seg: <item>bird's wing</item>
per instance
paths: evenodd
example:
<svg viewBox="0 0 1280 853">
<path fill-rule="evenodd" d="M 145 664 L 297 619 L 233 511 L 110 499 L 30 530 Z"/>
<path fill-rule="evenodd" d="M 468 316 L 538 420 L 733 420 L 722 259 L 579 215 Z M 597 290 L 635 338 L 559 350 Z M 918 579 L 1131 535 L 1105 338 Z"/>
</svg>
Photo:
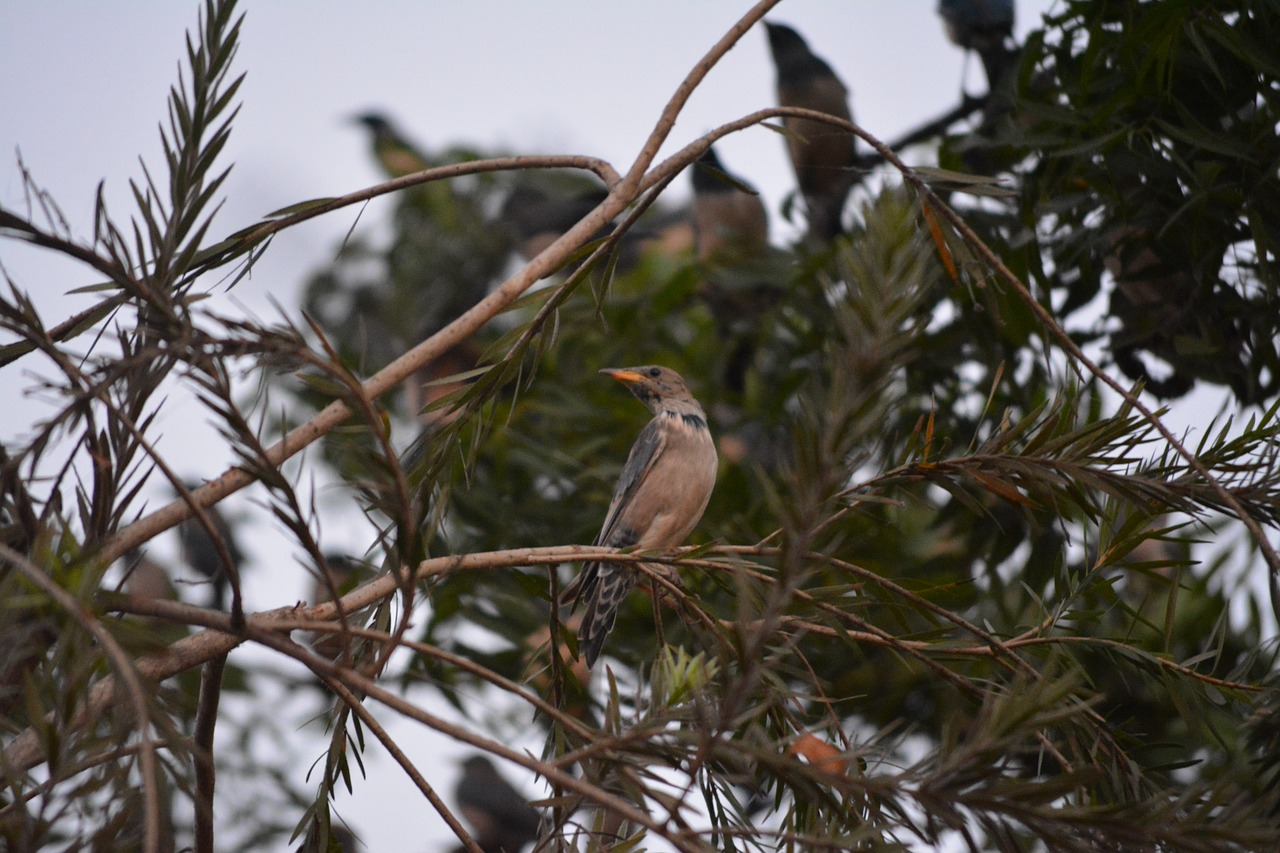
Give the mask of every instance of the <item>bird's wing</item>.
<svg viewBox="0 0 1280 853">
<path fill-rule="evenodd" d="M 621 547 L 634 543 L 615 540 L 619 521 L 623 518 L 645 479 L 662 455 L 666 445 L 666 435 L 659 425 L 660 417 L 655 417 L 644 428 L 632 448 L 618 482 L 600 534 L 596 540 L 595 545 L 610 544 Z"/>
<path fill-rule="evenodd" d="M 602 529 L 593 544 L 623 547 L 635 543 L 626 537 L 619 537 L 618 523 L 631 503 L 648 473 L 659 459 L 666 444 L 666 438 L 658 423 L 658 418 L 654 418 L 644 428 L 633 446 L 615 489 Z M 576 605 L 578 601 L 592 598 L 599 574 L 599 563 L 591 562 L 584 565 L 583 569 L 562 592 L 559 600 L 562 605 Z"/>
</svg>

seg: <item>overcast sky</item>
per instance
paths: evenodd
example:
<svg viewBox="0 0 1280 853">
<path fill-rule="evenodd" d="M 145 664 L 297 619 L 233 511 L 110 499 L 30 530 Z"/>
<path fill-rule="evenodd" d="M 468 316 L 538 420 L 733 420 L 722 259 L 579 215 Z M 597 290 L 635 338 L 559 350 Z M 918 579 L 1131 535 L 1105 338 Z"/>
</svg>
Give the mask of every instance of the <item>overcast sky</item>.
<svg viewBox="0 0 1280 853">
<path fill-rule="evenodd" d="M 236 67 L 249 75 L 240 94 L 243 105 L 223 161 L 235 164 L 212 236 L 231 233 L 272 211 L 304 199 L 351 192 L 381 180 L 363 137 L 348 118 L 371 107 L 386 111 L 428 149 L 462 141 L 527 154 L 594 154 L 625 170 L 678 82 L 749 4 L 715 0 L 647 0 L 627 3 L 592 0 L 384 2 L 277 1 L 249 3 Z M 0 204 L 23 210 L 17 150 L 36 181 L 61 205 L 77 234 L 89 235 L 95 187 L 104 179 L 111 208 L 119 220 L 131 213 L 128 179 L 140 177 L 139 156 L 159 166 L 157 129 L 183 54 L 183 33 L 195 26 L 199 3 L 159 0 L 122 3 L 2 0 L 0 9 Z M 855 121 L 886 141 L 957 103 L 965 57 L 945 40 L 932 0 L 786 0 L 770 16 L 797 28 L 852 89 Z M 369 781 L 339 806 L 372 850 L 438 851 L 445 846 L 445 828 L 393 764 L 374 750 Z M 216 292 L 214 306 L 274 317 L 271 299 L 292 310 L 307 274 L 330 260 L 358 212 L 345 210 L 280 235 L 254 273 L 231 293 Z M 762 30 L 749 33 L 710 75 L 684 111 L 663 153 L 669 153 L 716 126 L 773 103 L 773 75 Z M 297 600 L 306 584 L 282 537 L 245 496 L 229 501 L 232 511 L 250 520 L 248 605 L 261 609 Z M 0 244 L 0 263 L 54 322 L 88 301 L 64 293 L 97 277 L 10 242 Z M 774 212 L 792 182 L 779 135 L 755 128 L 718 145 L 724 164 L 760 187 Z M 165 448 L 183 472 L 214 477 L 232 461 L 194 408 L 177 399 L 164 414 Z M 44 409 L 40 401 L 23 398 L 25 367 L 0 369 L 0 441 L 23 434 Z M 428 779 L 451 795 L 457 749 L 395 724 Z M 363 522 L 337 520 L 329 544 L 365 545 Z M 1019 32 L 1030 29 L 1050 2 L 1020 0 Z M 360 228 L 376 229 L 388 206 L 377 202 L 362 214 Z M 968 87 L 979 91 L 984 85 L 977 62 L 968 62 Z M 677 180 L 669 192 L 687 196 L 686 181 Z"/>
</svg>

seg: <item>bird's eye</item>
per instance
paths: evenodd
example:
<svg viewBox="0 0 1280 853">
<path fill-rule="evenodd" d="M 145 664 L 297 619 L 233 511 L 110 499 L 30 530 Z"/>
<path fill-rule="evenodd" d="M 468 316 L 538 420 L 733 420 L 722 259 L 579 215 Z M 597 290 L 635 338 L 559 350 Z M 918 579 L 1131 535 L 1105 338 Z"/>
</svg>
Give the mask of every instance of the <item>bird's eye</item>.
<svg viewBox="0 0 1280 853">
<path fill-rule="evenodd" d="M 651 367 L 648 372 L 651 377 L 656 378 L 660 375 L 661 371 L 659 367 Z"/>
</svg>

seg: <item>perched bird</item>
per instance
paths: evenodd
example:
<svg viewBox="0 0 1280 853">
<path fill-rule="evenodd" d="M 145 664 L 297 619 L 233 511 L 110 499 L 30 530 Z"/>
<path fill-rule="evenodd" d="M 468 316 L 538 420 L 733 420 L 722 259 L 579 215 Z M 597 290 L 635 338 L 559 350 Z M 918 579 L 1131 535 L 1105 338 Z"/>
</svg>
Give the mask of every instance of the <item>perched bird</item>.
<svg viewBox="0 0 1280 853">
<path fill-rule="evenodd" d="M 123 576 L 123 591 L 139 598 L 157 601 L 178 601 L 178 595 L 166 568 L 137 547 L 126 552 L 122 560 Z M 134 616 L 133 621 L 158 635 L 158 640 L 169 634 L 181 630 L 180 626 L 161 618 Z"/>
<path fill-rule="evenodd" d="M 693 217 L 697 257 L 707 265 L 698 294 L 707 305 L 720 338 L 727 344 L 723 381 L 727 389 L 736 394 L 744 392 L 746 374 L 753 361 L 762 326 L 759 315 L 775 307 L 783 293 L 762 270 L 762 263 L 768 256 L 768 218 L 764 204 L 752 186 L 726 170 L 711 147 L 690 170 L 694 194 Z"/>
<path fill-rule="evenodd" d="M 126 552 L 123 562 L 125 571 L 124 589 L 127 593 L 147 599 L 177 601 L 177 594 L 165 568 L 149 557 L 141 549 L 135 548 Z"/>
<path fill-rule="evenodd" d="M 177 527 L 183 558 L 196 572 L 211 580 L 212 586 L 209 607 L 220 610 L 226 610 L 226 594 L 230 581 L 227 567 L 214 540 L 209 535 L 198 517 L 194 516 L 180 523 Z M 233 569 L 238 574 L 244 561 L 243 553 L 235 540 L 230 524 L 214 505 L 203 509 L 224 549 Z M 200 487 L 199 483 L 189 482 L 184 485 L 188 492 Z"/>
<path fill-rule="evenodd" d="M 564 195 L 553 195 L 536 186 L 520 185 L 511 191 L 498 214 L 497 221 L 513 240 L 517 250 L 525 260 L 531 260 L 598 206 L 609 194 L 604 188 L 595 188 Z M 643 254 L 652 251 L 673 255 L 688 251 L 693 241 L 693 227 L 687 210 L 658 209 L 654 206 L 620 238 L 619 263 L 625 268 L 633 266 Z M 596 231 L 590 239 L 598 240 L 614 232 L 615 223 L 608 223 Z"/>
<path fill-rule="evenodd" d="M 499 212 L 498 221 L 515 238 L 517 251 L 528 261 L 540 253 L 602 202 L 608 194 L 606 189 L 589 190 L 563 197 L 555 197 L 535 186 L 517 186 L 508 196 Z M 609 232 L 611 225 L 595 236 L 600 238 Z"/>
<path fill-rule="evenodd" d="M 680 546 L 702 516 L 714 487 L 717 471 L 717 454 L 702 406 L 691 395 L 681 375 L 661 365 L 600 371 L 624 384 L 654 415 L 633 446 L 617 485 L 601 531 L 594 544 L 619 548 L 634 547 L 638 550 L 664 550 Z M 637 581 L 637 570 L 627 564 L 589 562 L 563 593 L 562 603 L 587 602 L 578 636 L 581 651 L 590 667 L 597 659 L 622 601 Z"/>
<path fill-rule="evenodd" d="M 806 202 L 811 237 L 828 240 L 842 233 L 841 216 L 846 198 L 857 179 L 855 138 L 845 130 L 817 121 L 787 117 L 782 121 L 789 134 L 787 140 L 788 150 L 799 188 Z M 766 22 L 769 44 L 777 74 L 777 95 L 780 106 L 815 110 L 852 122 L 847 89 L 824 60 L 813 54 L 801 36 L 789 26 Z"/>
<path fill-rule="evenodd" d="M 939 0 L 937 12 L 942 17 L 947 36 L 951 42 L 964 49 L 976 52 L 982 61 L 990 89 L 996 87 L 1008 69 L 1016 60 L 1019 51 L 1011 43 L 1015 17 L 1015 5 L 1013 0 Z"/>
<path fill-rule="evenodd" d="M 335 553 L 324 553 L 326 578 L 318 575 L 312 579 L 311 604 L 319 604 L 333 600 L 334 590 L 340 596 L 354 588 L 367 573 L 367 567 L 359 561 L 343 554 Z M 331 659 L 336 659 L 343 653 L 345 637 L 341 634 L 309 634 L 308 640 L 312 647 L 318 654 Z"/>
<path fill-rule="evenodd" d="M 455 789 L 455 798 L 463 815 L 472 826 L 477 844 L 488 853 L 518 853 L 527 844 L 536 840 L 539 833 L 540 818 L 538 813 L 514 787 L 500 775 L 488 758 L 477 754 L 467 758 L 462 762 L 463 773 Z"/>
<path fill-rule="evenodd" d="M 694 195 L 693 214 L 695 241 L 698 259 L 705 261 L 723 257 L 730 260 L 761 256 L 768 246 L 768 221 L 766 207 L 753 186 L 725 170 L 712 146 L 694 164 L 691 174 Z"/>
<path fill-rule="evenodd" d="M 404 136 L 386 116 L 380 113 L 370 112 L 354 117 L 354 121 L 365 126 L 371 132 L 373 153 L 384 171 L 391 178 L 396 178 L 429 168 L 431 164 Z"/>
</svg>

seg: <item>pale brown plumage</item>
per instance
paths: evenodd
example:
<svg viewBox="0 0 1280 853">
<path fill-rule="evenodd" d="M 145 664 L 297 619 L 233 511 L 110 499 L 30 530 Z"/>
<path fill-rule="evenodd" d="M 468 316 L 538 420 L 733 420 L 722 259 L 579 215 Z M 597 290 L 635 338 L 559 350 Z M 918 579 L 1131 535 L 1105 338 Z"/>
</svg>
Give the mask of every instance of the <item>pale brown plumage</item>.
<svg viewBox="0 0 1280 853">
<path fill-rule="evenodd" d="M 819 121 L 789 117 L 783 119 L 784 126 L 790 133 L 787 138 L 788 151 L 801 193 L 805 199 L 811 236 L 828 240 L 842 232 L 841 216 L 845 201 L 857 178 L 855 139 L 847 131 Z M 826 62 L 812 53 L 805 41 L 795 30 L 784 25 L 766 22 L 770 48 L 777 72 L 777 93 L 779 105 L 817 111 L 852 122 L 847 89 Z"/>
<path fill-rule="evenodd" d="M 768 221 L 766 208 L 757 192 L 738 176 L 728 173 L 720 161 L 713 147 L 709 147 L 692 168 L 692 184 L 694 192 L 693 217 L 696 250 L 700 260 L 707 261 L 720 259 L 730 261 L 759 257 L 766 253 L 768 242 Z"/>
<path fill-rule="evenodd" d="M 683 379 L 674 371 L 659 365 L 600 371 L 624 384 L 655 414 L 632 446 L 596 544 L 645 551 L 667 550 L 681 545 L 701 518 L 714 486 L 717 468 L 717 454 L 701 405 L 692 397 Z M 586 600 L 586 609 L 579 632 L 579 648 L 589 667 L 594 664 L 613 625 L 619 605 L 637 581 L 637 570 L 626 563 L 589 563 L 563 593 L 562 603 Z"/>
</svg>

